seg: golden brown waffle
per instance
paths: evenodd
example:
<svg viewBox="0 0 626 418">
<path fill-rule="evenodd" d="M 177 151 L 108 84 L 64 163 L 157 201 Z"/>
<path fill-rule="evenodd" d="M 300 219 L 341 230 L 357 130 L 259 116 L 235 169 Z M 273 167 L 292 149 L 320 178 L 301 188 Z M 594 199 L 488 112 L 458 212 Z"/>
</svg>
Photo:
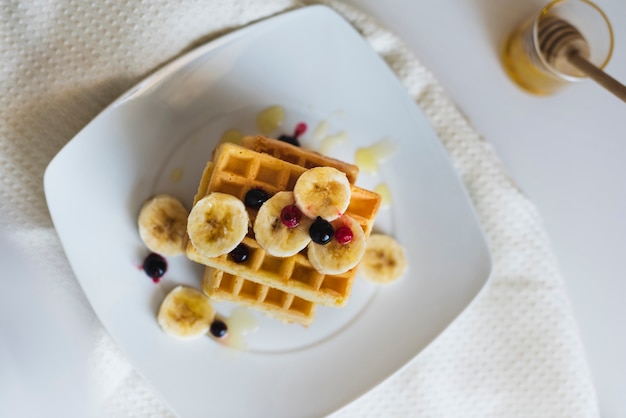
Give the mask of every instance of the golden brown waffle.
<svg viewBox="0 0 626 418">
<path fill-rule="evenodd" d="M 203 278 L 202 288 L 205 294 L 214 300 L 230 301 L 251 308 L 256 309 L 270 316 L 287 323 L 298 323 L 305 326 L 310 325 L 314 320 L 317 307 L 315 303 L 307 301 L 292 294 L 236 276 L 214 268 L 206 267 Z M 194 198 L 194 204 L 207 194 L 209 182 L 214 163 L 210 161 L 206 166 L 197 193 Z"/>
<path fill-rule="evenodd" d="M 204 274 L 202 286 L 204 293 L 212 299 L 234 302 L 240 305 L 258 310 L 267 315 L 288 323 L 298 323 L 305 326 L 310 325 L 314 320 L 317 307 L 315 303 L 303 299 L 289 293 L 236 276 L 220 270 L 207 267 Z"/>
<path fill-rule="evenodd" d="M 247 136 L 242 139 L 242 145 L 246 148 L 262 153 L 271 155 L 281 160 L 309 169 L 309 168 L 326 166 L 333 167 L 345 173 L 350 183 L 355 184 L 359 170 L 357 166 L 308 150 L 295 146 L 285 142 L 263 136 L 258 135 L 256 136 Z"/>
<path fill-rule="evenodd" d="M 206 165 L 203 172 L 197 192 L 194 197 L 193 203 L 192 207 L 196 205 L 197 202 L 208 194 L 209 181 L 210 181 L 214 165 L 212 161 L 209 161 Z"/>
<path fill-rule="evenodd" d="M 325 275 L 318 272 L 311 266 L 304 251 L 291 257 L 281 258 L 268 255 L 254 240 L 252 227 L 243 242 L 250 248 L 250 256 L 244 264 L 238 264 L 231 260 L 227 254 L 212 258 L 204 256 L 197 251 L 189 241 L 187 248 L 187 257 L 201 264 L 225 271 L 230 274 L 293 294 L 303 299 L 329 306 L 344 306 L 349 297 L 356 272 L 356 268 L 339 275 Z M 230 143 L 223 143 L 216 150 L 212 169 L 205 170 L 205 175 L 211 177 L 208 182 L 203 178 L 200 183 L 202 187 L 208 183 L 205 194 L 216 192 L 228 193 L 242 200 L 249 189 L 256 188 L 263 189 L 271 195 L 279 191 L 292 190 L 297 179 L 307 169 Z M 346 213 L 361 225 L 367 238 L 370 233 L 380 202 L 380 195 L 353 185 L 351 201 Z M 255 217 L 257 211 L 249 210 L 251 220 Z"/>
<path fill-rule="evenodd" d="M 210 267 L 206 267 L 203 278 L 202 288 L 205 294 L 214 300 L 227 301 L 258 310 L 267 315 L 287 323 L 297 323 L 307 327 L 314 321 L 317 306 L 314 302 L 307 301 L 292 294 L 233 275 Z M 205 167 L 199 187 L 194 199 L 193 205 L 208 193 L 208 187 L 214 163 L 210 160 Z"/>
</svg>

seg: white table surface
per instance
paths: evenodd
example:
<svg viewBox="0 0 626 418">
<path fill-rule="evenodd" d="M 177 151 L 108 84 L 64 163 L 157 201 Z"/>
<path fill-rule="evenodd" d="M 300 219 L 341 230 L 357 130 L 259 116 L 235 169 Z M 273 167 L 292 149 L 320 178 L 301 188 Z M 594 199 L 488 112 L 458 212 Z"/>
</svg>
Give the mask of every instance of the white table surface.
<svg viewBox="0 0 626 418">
<path fill-rule="evenodd" d="M 576 85 L 552 97 L 540 98 L 527 95 L 510 82 L 500 66 L 499 52 L 509 30 L 526 17 L 541 8 L 547 1 L 489 0 L 347 0 L 353 5 L 368 13 L 403 39 L 418 57 L 435 75 L 477 129 L 494 147 L 518 185 L 535 203 L 542 215 L 570 295 L 593 376 L 603 417 L 626 417 L 626 305 L 623 301 L 626 293 L 626 105 L 590 81 Z M 613 24 L 616 39 L 614 56 L 605 70 L 626 84 L 626 0 L 598 0 L 597 4 L 606 12 Z"/>
</svg>

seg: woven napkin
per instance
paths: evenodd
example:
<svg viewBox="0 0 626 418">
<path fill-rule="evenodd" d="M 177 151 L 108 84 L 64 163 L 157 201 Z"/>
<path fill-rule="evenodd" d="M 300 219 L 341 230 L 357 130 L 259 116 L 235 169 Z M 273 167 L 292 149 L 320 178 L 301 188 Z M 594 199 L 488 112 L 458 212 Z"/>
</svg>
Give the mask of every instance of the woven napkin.
<svg viewBox="0 0 626 418">
<path fill-rule="evenodd" d="M 476 301 L 430 346 L 407 367 L 359 399 L 334 414 L 338 417 L 594 417 L 599 415 L 596 397 L 566 291 L 537 210 L 512 182 L 489 143 L 484 141 L 455 107 L 431 73 L 426 70 L 400 40 L 360 12 L 339 2 L 327 3 L 349 20 L 390 66 L 430 120 L 465 183 L 477 211 L 493 256 L 493 276 Z M 72 298 L 88 306 L 64 256 L 45 204 L 42 180 L 45 167 L 61 147 L 108 104 L 135 83 L 170 59 L 226 32 L 303 4 L 287 0 L 253 1 L 162 0 L 157 2 L 14 1 L 0 3 L 0 136 L 0 213 L 15 241 L 32 256 L 33 264 L 47 272 L 51 294 Z M 174 416 L 135 372 L 100 325 L 94 319 L 92 364 L 98 397 L 98 407 L 107 417 L 167 417 Z"/>
</svg>

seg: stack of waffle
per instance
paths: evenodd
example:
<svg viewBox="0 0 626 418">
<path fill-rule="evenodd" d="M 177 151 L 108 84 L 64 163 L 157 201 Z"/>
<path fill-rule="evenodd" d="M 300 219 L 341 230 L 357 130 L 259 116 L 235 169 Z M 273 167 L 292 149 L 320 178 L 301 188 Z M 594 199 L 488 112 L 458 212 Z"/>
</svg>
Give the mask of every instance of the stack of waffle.
<svg viewBox="0 0 626 418">
<path fill-rule="evenodd" d="M 298 323 L 306 326 L 313 322 L 317 304 L 335 307 L 343 307 L 349 298 L 356 273 L 356 267 L 342 274 L 334 275 L 322 274 L 313 268 L 307 257 L 306 249 L 291 257 L 274 257 L 264 251 L 255 239 L 253 229 L 249 227 L 248 233 L 243 242 L 251 251 L 245 263 L 235 263 L 227 254 L 217 257 L 207 257 L 198 252 L 189 239 L 186 250 L 187 258 L 206 266 L 202 286 L 205 293 L 214 300 L 225 300 L 256 309 L 285 322 Z M 272 195 L 280 191 L 292 191 L 298 177 L 309 168 L 321 166 L 331 166 L 345 173 L 351 185 L 351 200 L 346 213 L 359 223 L 368 238 L 380 204 L 380 195 L 354 185 L 358 172 L 357 167 L 283 142 L 260 136 L 252 136 L 243 138 L 243 146 L 226 143 L 220 144 L 213 153 L 213 160 L 208 162 L 202 176 L 194 204 L 212 192 L 228 193 L 243 201 L 247 192 L 252 189 L 261 189 Z M 258 210 L 247 208 L 252 225 Z"/>
</svg>

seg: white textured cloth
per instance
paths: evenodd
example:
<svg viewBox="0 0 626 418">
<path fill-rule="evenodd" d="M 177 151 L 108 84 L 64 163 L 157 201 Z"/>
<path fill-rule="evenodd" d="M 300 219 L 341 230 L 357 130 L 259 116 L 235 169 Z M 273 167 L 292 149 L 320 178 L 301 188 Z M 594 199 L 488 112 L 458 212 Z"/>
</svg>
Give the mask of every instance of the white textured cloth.
<svg viewBox="0 0 626 418">
<path fill-rule="evenodd" d="M 514 185 L 493 150 L 465 120 L 433 77 L 398 39 L 363 14 L 334 1 L 330 5 L 345 16 L 388 63 L 429 118 L 466 184 L 487 236 L 494 261 L 493 278 L 477 300 L 432 345 L 409 366 L 355 402 L 337 412 L 335 416 L 406 417 L 588 417 L 599 416 L 595 393 L 566 292 L 539 215 L 533 205 Z M 45 168 L 57 151 L 112 100 L 163 63 L 199 44 L 251 22 L 303 4 L 285 0 L 181 1 L 121 2 L 43 1 L 0 2 L 0 211 L 17 243 L 31 253 L 36 264 L 46 270 L 51 293 L 73 298 L 88 305 L 64 257 L 45 205 L 42 180 Z M 135 372 L 94 319 L 94 373 L 97 380 L 100 408 L 107 417 L 168 417 L 172 415 Z"/>
</svg>

